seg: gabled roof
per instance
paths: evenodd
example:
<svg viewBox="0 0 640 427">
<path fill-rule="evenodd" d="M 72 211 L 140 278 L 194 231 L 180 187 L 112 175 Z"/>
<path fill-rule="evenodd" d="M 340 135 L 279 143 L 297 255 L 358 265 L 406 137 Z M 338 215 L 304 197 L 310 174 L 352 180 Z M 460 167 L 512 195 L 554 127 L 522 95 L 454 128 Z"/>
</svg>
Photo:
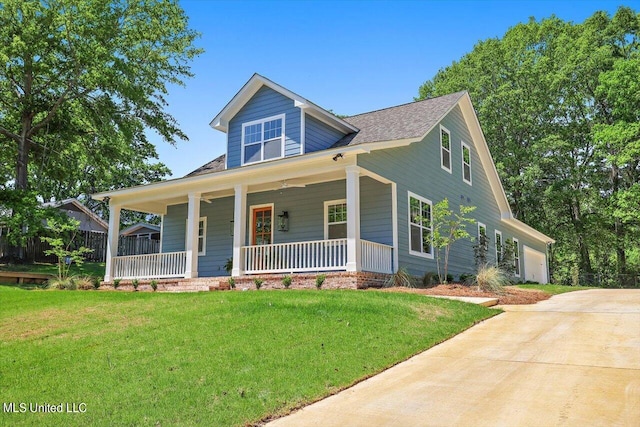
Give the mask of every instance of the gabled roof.
<svg viewBox="0 0 640 427">
<path fill-rule="evenodd" d="M 347 135 L 332 146 L 334 147 L 350 146 L 364 143 L 400 140 L 412 138 L 421 138 L 451 110 L 466 93 L 463 91 L 438 97 L 387 108 L 344 118 L 344 120 L 358 128 L 358 132 Z"/>
<path fill-rule="evenodd" d="M 106 221 L 105 221 L 94 212 L 84 205 L 79 201 L 75 198 L 63 199 L 65 200 L 43 203 L 42 206 L 45 207 L 50 207 L 62 209 L 67 205 L 72 205 L 76 210 L 86 214 L 95 221 L 102 227 L 106 230 L 108 230 L 108 225 Z"/>
<path fill-rule="evenodd" d="M 214 128 L 221 131 L 227 133 L 229 121 L 235 116 L 246 103 L 261 87 L 266 86 L 279 93 L 293 100 L 296 106 L 305 110 L 305 113 L 345 133 L 357 132 L 357 128 L 297 94 L 260 75 L 255 73 L 249 80 L 209 124 Z"/>
<path fill-rule="evenodd" d="M 135 234 L 136 231 L 146 228 L 154 232 L 160 232 L 160 226 L 148 223 L 138 223 L 136 224 L 131 226 L 125 229 L 120 232 L 120 235 L 124 235 Z"/>
</svg>

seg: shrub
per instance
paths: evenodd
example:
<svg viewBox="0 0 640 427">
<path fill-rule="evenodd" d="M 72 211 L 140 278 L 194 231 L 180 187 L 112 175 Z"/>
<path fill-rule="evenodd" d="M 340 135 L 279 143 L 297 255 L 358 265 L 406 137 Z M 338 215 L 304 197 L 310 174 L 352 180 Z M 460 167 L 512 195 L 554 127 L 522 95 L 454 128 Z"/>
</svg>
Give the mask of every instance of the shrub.
<svg viewBox="0 0 640 427">
<path fill-rule="evenodd" d="M 400 267 L 397 272 L 391 275 L 387 280 L 384 285 L 386 287 L 400 287 L 415 288 L 415 279 L 410 275 L 405 267 Z"/>
<path fill-rule="evenodd" d="M 235 279 L 232 277 L 231 276 L 228 280 L 228 283 L 231 289 L 235 289 L 236 285 L 235 283 Z"/>
<path fill-rule="evenodd" d="M 138 279 L 133 279 L 132 282 L 132 286 L 133 284 L 134 291 L 137 291 L 139 284 L 139 283 Z"/>
<path fill-rule="evenodd" d="M 256 278 L 253 280 L 257 290 L 259 290 L 264 282 L 265 281 L 259 278 Z"/>
<path fill-rule="evenodd" d="M 90 290 L 95 288 L 94 280 L 95 279 L 90 276 L 82 276 L 84 277 L 77 276 L 73 276 L 75 277 L 71 277 L 71 278 L 76 285 L 78 289 L 85 290 Z M 98 284 L 99 286 L 99 281 Z"/>
<path fill-rule="evenodd" d="M 469 285 L 473 283 L 475 279 L 475 275 L 470 273 L 465 273 L 461 274 L 459 279 L 460 283 L 467 285 Z"/>
<path fill-rule="evenodd" d="M 224 268 L 226 270 L 227 274 L 231 274 L 233 267 L 233 258 L 228 258 L 225 263 Z"/>
<path fill-rule="evenodd" d="M 97 277 L 93 276 L 91 280 L 92 280 L 92 283 L 95 290 L 99 289 L 100 285 L 100 279 Z"/>
<path fill-rule="evenodd" d="M 423 287 L 428 288 L 432 287 L 436 285 L 438 280 L 438 274 L 435 272 L 425 272 L 422 278 L 422 283 Z"/>
<path fill-rule="evenodd" d="M 121 279 L 116 278 L 118 279 L 113 279 L 113 283 L 114 289 L 117 289 L 119 287 L 121 280 Z"/>
<path fill-rule="evenodd" d="M 493 266 L 487 266 L 485 265 L 479 269 L 475 278 L 474 284 L 478 286 L 478 289 L 499 294 L 504 294 L 504 286 L 511 284 L 506 273 L 497 267 Z"/>
<path fill-rule="evenodd" d="M 157 291 L 158 284 L 157 280 L 151 280 L 150 283 L 150 285 L 152 289 L 154 292 Z"/>
<path fill-rule="evenodd" d="M 47 281 L 47 285 L 46 287 L 47 289 L 58 290 L 65 290 L 71 281 L 71 279 L 69 278 L 62 279 L 58 278 L 52 278 Z"/>
<path fill-rule="evenodd" d="M 282 282 L 283 286 L 287 289 L 289 288 L 292 282 L 292 277 L 288 275 L 287 275 L 282 278 Z"/>
<path fill-rule="evenodd" d="M 454 276 L 450 274 L 447 274 L 446 277 L 446 283 L 452 283 L 454 280 Z"/>
<path fill-rule="evenodd" d="M 316 287 L 319 291 L 320 290 L 326 278 L 326 276 L 325 274 L 321 274 L 316 277 Z"/>
</svg>

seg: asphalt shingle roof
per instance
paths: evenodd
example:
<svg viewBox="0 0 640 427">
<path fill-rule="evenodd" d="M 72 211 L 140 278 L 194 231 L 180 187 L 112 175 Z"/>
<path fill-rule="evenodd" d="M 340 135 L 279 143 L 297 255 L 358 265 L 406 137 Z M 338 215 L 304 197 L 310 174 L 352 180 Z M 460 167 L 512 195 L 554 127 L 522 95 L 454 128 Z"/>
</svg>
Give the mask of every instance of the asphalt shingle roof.
<svg viewBox="0 0 640 427">
<path fill-rule="evenodd" d="M 221 171 L 225 169 L 226 156 L 227 155 L 223 154 L 218 157 L 186 175 L 187 176 L 192 176 Z"/>
<path fill-rule="evenodd" d="M 458 92 L 451 94 L 378 110 L 344 118 L 345 121 L 361 130 L 357 133 L 347 135 L 333 145 L 333 147 L 351 146 L 364 143 L 397 140 L 424 136 L 459 100 L 466 92 Z"/>
<path fill-rule="evenodd" d="M 350 146 L 366 143 L 388 141 L 422 137 L 453 107 L 466 92 L 462 91 L 430 99 L 414 102 L 365 113 L 344 118 L 343 120 L 358 128 L 357 132 L 346 135 L 334 144 L 331 148 Z M 225 156 L 224 154 L 186 175 L 191 176 L 221 171 L 225 169 Z"/>
</svg>

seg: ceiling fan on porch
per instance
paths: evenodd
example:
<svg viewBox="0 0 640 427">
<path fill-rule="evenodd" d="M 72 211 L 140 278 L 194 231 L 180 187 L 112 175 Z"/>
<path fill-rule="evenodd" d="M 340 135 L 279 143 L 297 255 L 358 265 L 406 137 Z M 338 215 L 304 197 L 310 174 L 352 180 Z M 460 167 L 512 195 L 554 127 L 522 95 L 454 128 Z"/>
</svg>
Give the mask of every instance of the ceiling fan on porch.
<svg viewBox="0 0 640 427">
<path fill-rule="evenodd" d="M 306 187 L 306 184 L 298 184 L 289 182 L 286 180 L 282 180 L 280 189 L 293 188 L 302 188 Z"/>
<path fill-rule="evenodd" d="M 306 184 L 301 184 L 293 182 L 291 182 L 287 180 L 281 180 L 283 181 L 279 181 L 279 185 L 274 185 L 267 188 L 265 189 L 268 191 L 281 190 L 289 188 L 302 188 L 306 187 Z"/>
</svg>

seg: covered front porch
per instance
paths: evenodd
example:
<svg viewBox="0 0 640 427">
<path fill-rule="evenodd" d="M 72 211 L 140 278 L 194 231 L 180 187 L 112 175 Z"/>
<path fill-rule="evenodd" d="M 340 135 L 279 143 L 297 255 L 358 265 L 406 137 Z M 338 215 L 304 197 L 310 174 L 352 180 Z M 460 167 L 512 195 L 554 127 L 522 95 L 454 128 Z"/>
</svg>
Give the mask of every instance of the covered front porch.
<svg viewBox="0 0 640 427">
<path fill-rule="evenodd" d="M 141 187 L 138 195 L 114 193 L 109 199 L 110 215 L 105 282 L 121 279 L 193 278 L 230 275 L 236 277 L 259 274 L 331 272 L 365 272 L 389 274 L 397 270 L 397 201 L 396 184 L 356 165 L 355 157 L 336 160 L 330 159 L 322 164 L 283 167 L 285 162 L 274 162 L 251 168 L 272 170 L 258 175 L 242 168 L 149 185 Z M 161 252 L 157 254 L 118 256 L 113 249 L 117 239 L 121 208 L 155 213 L 163 216 Z"/>
<path fill-rule="evenodd" d="M 241 249 L 242 262 L 241 269 L 242 274 L 295 273 L 333 271 L 348 271 L 347 239 L 334 239 L 330 240 L 309 241 L 290 243 L 244 246 Z M 165 253 L 114 257 L 112 277 L 124 279 L 187 278 L 187 251 Z M 360 262 L 361 267 L 359 271 L 390 274 L 394 272 L 393 257 L 393 247 L 361 239 L 359 242 Z"/>
</svg>

